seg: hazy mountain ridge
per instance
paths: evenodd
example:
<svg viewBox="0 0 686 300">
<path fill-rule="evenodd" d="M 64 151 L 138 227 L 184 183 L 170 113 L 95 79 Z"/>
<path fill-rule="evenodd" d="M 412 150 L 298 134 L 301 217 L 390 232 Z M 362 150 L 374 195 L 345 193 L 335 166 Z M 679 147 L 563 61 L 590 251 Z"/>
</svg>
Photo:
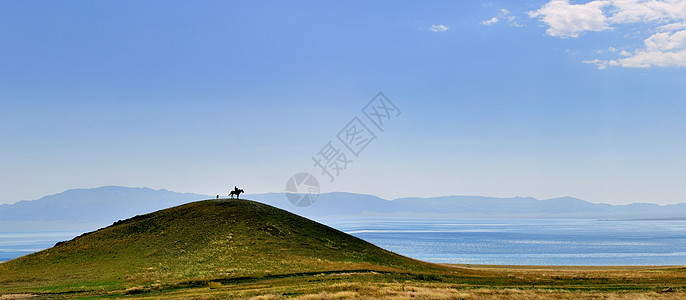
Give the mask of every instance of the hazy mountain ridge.
<svg viewBox="0 0 686 300">
<path fill-rule="evenodd" d="M 638 203 L 622 205 L 613 205 L 602 203 L 593 203 L 572 197 L 563 197 L 541 200 L 531 197 L 500 198 L 480 196 L 446 196 L 426 198 L 410 197 L 387 200 L 371 195 L 337 192 L 321 194 L 313 205 L 306 207 L 296 207 L 289 203 L 284 193 L 275 193 L 246 195 L 247 198 L 266 203 L 311 218 L 323 220 L 331 218 L 362 217 L 458 218 L 583 218 L 606 219 L 635 219 L 678 218 L 686 216 L 686 204 L 659 205 L 650 203 Z"/>
<path fill-rule="evenodd" d="M 187 193 L 177 193 L 163 189 L 137 188 L 114 186 L 104 186 L 90 189 L 73 189 L 60 193 L 46 196 L 36 200 L 25 200 L 10 204 L 0 205 L 0 231 L 25 230 L 65 230 L 87 228 L 107 225 L 117 220 L 166 208 L 197 200 L 208 199 L 210 196 Z"/>
<path fill-rule="evenodd" d="M 306 217 L 324 221 L 328 219 L 345 218 L 401 217 L 418 218 L 588 218 L 611 219 L 659 219 L 686 217 L 686 204 L 662 205 L 646 203 L 638 203 L 623 205 L 598 204 L 571 197 L 565 197 L 541 200 L 530 197 L 499 198 L 480 196 L 447 196 L 426 198 L 410 197 L 387 200 L 371 195 L 337 192 L 320 194 L 316 202 L 309 207 L 297 207 L 291 204 L 284 193 L 247 194 L 242 197 L 274 206 Z M 31 230 L 51 230 L 71 228 L 92 228 L 109 224 L 117 220 L 174 206 L 192 201 L 213 198 L 213 196 L 187 193 L 177 193 L 166 190 L 155 190 L 147 188 L 135 188 L 111 186 L 97 188 L 70 190 L 36 200 L 0 205 L 0 231 Z"/>
</svg>

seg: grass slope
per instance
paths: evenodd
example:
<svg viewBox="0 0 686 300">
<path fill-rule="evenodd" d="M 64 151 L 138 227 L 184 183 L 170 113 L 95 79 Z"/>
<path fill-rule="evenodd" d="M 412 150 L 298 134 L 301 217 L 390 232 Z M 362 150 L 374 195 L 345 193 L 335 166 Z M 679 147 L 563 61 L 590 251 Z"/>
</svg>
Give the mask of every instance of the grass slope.
<svg viewBox="0 0 686 300">
<path fill-rule="evenodd" d="M 251 201 L 222 199 L 195 202 L 120 221 L 106 228 L 83 235 L 45 250 L 0 264 L 0 294 L 21 292 L 54 293 L 93 291 L 108 291 L 140 286 L 147 287 L 191 284 L 213 280 L 231 281 L 252 278 L 277 277 L 355 270 L 386 272 L 427 270 L 446 268 L 407 258 L 382 249 L 362 240 L 321 224 L 270 206 Z"/>
</svg>

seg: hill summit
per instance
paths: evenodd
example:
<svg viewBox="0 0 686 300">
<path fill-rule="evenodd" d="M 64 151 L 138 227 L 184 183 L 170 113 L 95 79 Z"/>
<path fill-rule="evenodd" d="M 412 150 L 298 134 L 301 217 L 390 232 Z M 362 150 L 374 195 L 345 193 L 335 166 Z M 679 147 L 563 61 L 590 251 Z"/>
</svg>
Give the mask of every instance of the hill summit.
<svg viewBox="0 0 686 300">
<path fill-rule="evenodd" d="M 327 226 L 274 207 L 249 200 L 215 199 L 194 202 L 119 221 L 105 228 L 79 236 L 69 241 L 59 243 L 54 247 L 0 264 L 0 283 L 4 292 L 79 291 L 126 288 L 135 285 L 174 284 L 204 280 L 225 280 L 245 278 L 357 270 L 391 271 L 404 270 L 420 270 L 437 266 L 401 256 Z"/>
</svg>

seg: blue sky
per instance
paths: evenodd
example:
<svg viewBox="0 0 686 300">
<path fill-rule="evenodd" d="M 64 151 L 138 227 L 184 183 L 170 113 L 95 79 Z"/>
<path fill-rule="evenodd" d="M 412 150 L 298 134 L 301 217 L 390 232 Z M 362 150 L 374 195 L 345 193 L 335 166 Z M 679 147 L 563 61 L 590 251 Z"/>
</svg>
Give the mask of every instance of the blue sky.
<svg viewBox="0 0 686 300">
<path fill-rule="evenodd" d="M 613 203 L 652 202 L 661 204 L 686 202 L 686 99 L 686 1 L 552 1 L 394 1 L 369 3 L 348 1 L 196 1 L 6 1 L 0 4 L 0 204 L 32 199 L 69 189 L 108 185 L 141 186 L 207 194 L 228 194 L 228 188 L 238 184 L 250 193 L 283 191 L 288 178 L 299 171 L 318 175 L 323 191 L 343 191 L 374 194 L 383 197 L 459 195 L 558 197 L 572 196 L 595 202 Z M 330 183 L 311 160 L 381 90 L 402 111 L 369 146 Z"/>
</svg>

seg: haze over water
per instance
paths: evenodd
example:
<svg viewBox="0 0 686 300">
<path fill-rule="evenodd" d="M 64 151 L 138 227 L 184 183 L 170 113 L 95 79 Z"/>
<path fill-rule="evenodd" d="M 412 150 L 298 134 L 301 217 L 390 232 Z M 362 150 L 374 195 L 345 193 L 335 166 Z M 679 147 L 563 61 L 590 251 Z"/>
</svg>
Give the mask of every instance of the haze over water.
<svg viewBox="0 0 686 300">
<path fill-rule="evenodd" d="M 332 224 L 337 228 L 391 251 L 421 260 L 439 263 L 526 265 L 686 265 L 686 252 L 683 247 L 686 242 L 686 221 L 611 221 L 589 220 L 554 220 L 471 219 L 453 220 L 388 220 Z"/>
</svg>

